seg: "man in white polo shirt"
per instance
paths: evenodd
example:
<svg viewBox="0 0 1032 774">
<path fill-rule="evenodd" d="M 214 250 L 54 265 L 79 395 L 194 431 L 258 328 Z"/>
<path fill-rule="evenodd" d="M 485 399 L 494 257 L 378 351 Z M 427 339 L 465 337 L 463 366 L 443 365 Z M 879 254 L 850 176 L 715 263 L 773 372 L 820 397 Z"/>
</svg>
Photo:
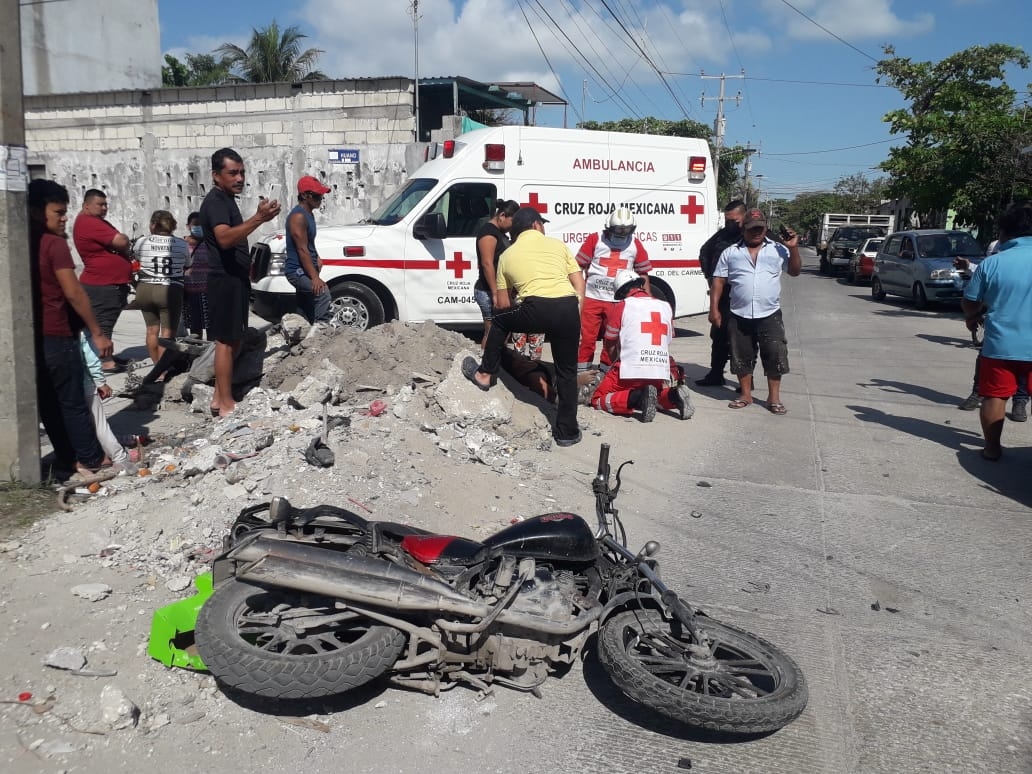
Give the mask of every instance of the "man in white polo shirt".
<svg viewBox="0 0 1032 774">
<path fill-rule="evenodd" d="M 731 369 L 741 383 L 741 396 L 727 405 L 734 410 L 752 405 L 753 375 L 758 351 L 768 382 L 768 411 L 780 416 L 788 412 L 780 398 L 781 377 L 789 372 L 787 345 L 780 305 L 781 275 L 784 270 L 792 277 L 801 273 L 801 257 L 798 247 L 798 236 L 793 230 L 782 227 L 782 244 L 768 238 L 766 219 L 761 209 L 751 209 L 746 214 L 742 224 L 743 237 L 738 243 L 726 248 L 719 258 L 713 273 L 709 322 L 719 327 L 724 323 L 718 304 L 725 285 L 730 285 L 730 318 L 727 322 L 731 354 Z"/>
</svg>

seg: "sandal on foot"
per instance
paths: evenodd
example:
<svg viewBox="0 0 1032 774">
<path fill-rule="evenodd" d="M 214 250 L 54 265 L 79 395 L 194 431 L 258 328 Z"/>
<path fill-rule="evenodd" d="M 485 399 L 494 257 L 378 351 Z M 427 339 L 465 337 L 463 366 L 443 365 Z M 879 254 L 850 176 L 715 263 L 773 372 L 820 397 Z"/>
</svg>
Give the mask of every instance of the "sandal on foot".
<svg viewBox="0 0 1032 774">
<path fill-rule="evenodd" d="M 770 413 L 777 415 L 782 415 L 787 414 L 787 410 L 783 403 L 769 403 L 767 408 Z"/>
<path fill-rule="evenodd" d="M 998 452 L 994 455 L 988 454 L 984 448 L 980 452 L 980 456 L 987 461 L 994 462 L 999 461 L 1002 456 L 1002 450 Z"/>
<path fill-rule="evenodd" d="M 741 409 L 751 405 L 751 401 L 747 401 L 739 399 L 737 399 L 728 403 L 728 407 L 732 409 Z"/>
<path fill-rule="evenodd" d="M 471 357 L 465 357 L 461 365 L 461 369 L 463 376 L 469 380 L 473 385 L 482 391 L 489 391 L 491 384 L 485 385 L 476 380 L 475 376 L 479 367 L 475 359 Z"/>
</svg>

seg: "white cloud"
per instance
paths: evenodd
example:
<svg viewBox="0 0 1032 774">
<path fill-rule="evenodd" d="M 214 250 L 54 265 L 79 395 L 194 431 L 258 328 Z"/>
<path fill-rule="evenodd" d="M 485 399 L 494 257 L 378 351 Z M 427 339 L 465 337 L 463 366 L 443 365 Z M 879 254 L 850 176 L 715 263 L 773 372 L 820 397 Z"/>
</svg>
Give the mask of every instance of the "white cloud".
<svg viewBox="0 0 1032 774">
<path fill-rule="evenodd" d="M 419 3 L 419 70 L 421 77 L 463 76 L 482 81 L 533 81 L 558 93 L 560 87 L 547 62 L 555 69 L 571 102 L 580 102 L 583 78 L 588 78 L 588 91 L 595 100 L 607 98 L 609 88 L 628 93 L 629 102 L 640 104 L 641 87 L 653 87 L 659 78 L 604 7 L 596 3 L 542 3 L 507 0 L 425 0 Z M 333 77 L 412 75 L 415 70 L 413 25 L 406 0 L 377 4 L 357 4 L 350 0 L 307 0 L 302 14 L 313 33 L 313 44 L 325 50 L 319 68 Z M 665 0 L 663 4 L 613 4 L 631 34 L 663 73 L 690 73 L 735 65 L 720 16 L 713 16 L 713 4 L 704 0 L 684 0 L 675 7 Z M 736 42 L 756 50 L 769 50 L 771 41 L 756 27 L 735 30 Z"/>
<path fill-rule="evenodd" d="M 896 38 L 918 35 L 932 30 L 936 24 L 934 14 L 924 12 L 914 14 L 912 19 L 905 19 L 895 13 L 892 5 L 907 5 L 893 0 L 794 0 L 793 5 L 823 27 L 851 43 L 870 40 L 881 42 L 891 42 Z M 832 39 L 826 32 L 784 4 L 773 0 L 765 0 L 764 4 L 772 14 L 783 20 L 786 34 L 797 39 L 810 40 Z"/>
</svg>

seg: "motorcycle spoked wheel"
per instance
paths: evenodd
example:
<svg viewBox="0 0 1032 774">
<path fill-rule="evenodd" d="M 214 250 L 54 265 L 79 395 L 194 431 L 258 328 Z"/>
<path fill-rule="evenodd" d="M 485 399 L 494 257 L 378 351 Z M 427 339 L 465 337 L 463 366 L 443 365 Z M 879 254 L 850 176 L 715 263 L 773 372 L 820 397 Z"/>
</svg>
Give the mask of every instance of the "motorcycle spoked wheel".
<svg viewBox="0 0 1032 774">
<path fill-rule="evenodd" d="M 337 695 L 362 685 L 382 674 L 396 661 L 406 643 L 405 635 L 397 629 L 372 622 L 358 614 L 305 629 L 304 622 L 342 613 L 332 598 L 286 590 L 269 590 L 231 579 L 217 588 L 199 612 L 195 629 L 195 643 L 205 666 L 224 685 L 251 695 L 287 700 L 306 699 Z"/>
<path fill-rule="evenodd" d="M 615 615 L 602 626 L 598 641 L 599 659 L 618 687 L 630 698 L 680 722 L 711 730 L 736 733 L 763 733 L 780 729 L 800 715 L 806 706 L 808 694 L 801 670 L 791 659 L 763 639 L 749 633 L 705 617 L 697 618 L 697 628 L 705 631 L 712 644 L 710 655 L 701 659 L 692 653 L 689 633 L 685 630 L 679 635 L 657 610 L 632 610 Z"/>
</svg>

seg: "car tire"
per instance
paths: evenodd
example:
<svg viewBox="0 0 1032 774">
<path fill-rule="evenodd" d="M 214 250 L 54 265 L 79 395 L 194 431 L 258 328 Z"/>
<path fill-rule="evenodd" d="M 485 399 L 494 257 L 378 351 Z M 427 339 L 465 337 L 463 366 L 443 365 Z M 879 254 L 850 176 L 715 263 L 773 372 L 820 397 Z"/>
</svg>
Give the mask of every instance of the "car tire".
<svg viewBox="0 0 1032 774">
<path fill-rule="evenodd" d="M 885 299 L 886 295 L 881 282 L 877 276 L 873 276 L 871 280 L 871 284 L 872 298 L 877 301 L 882 301 Z"/>
<path fill-rule="evenodd" d="M 927 294 L 923 286 L 919 281 L 914 286 L 912 292 L 914 307 L 919 310 L 923 310 L 927 308 L 928 304 Z"/>
<path fill-rule="evenodd" d="M 374 291 L 362 283 L 347 281 L 331 286 L 332 301 L 331 308 L 334 322 L 344 327 L 359 331 L 363 331 L 385 322 L 385 310 L 382 302 Z"/>
</svg>

